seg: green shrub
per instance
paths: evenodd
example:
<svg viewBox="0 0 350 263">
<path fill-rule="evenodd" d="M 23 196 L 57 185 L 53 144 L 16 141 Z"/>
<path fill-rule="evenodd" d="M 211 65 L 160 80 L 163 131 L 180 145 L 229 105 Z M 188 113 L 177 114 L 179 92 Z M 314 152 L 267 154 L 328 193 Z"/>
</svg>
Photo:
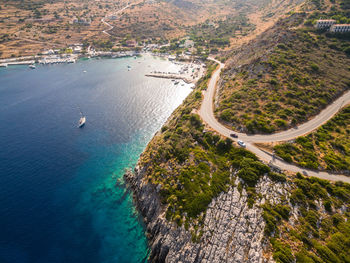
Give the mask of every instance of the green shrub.
<svg viewBox="0 0 350 263">
<path fill-rule="evenodd" d="M 278 240 L 272 238 L 270 241 L 272 245 L 274 250 L 273 254 L 273 258 L 274 258 L 276 262 L 287 263 L 292 263 L 294 262 L 294 258 L 290 247 L 289 245 Z"/>
<path fill-rule="evenodd" d="M 286 182 L 287 178 L 286 175 L 277 173 L 270 171 L 268 174 L 269 178 L 274 181 L 279 182 Z"/>
<path fill-rule="evenodd" d="M 315 261 L 310 257 L 308 252 L 304 250 L 302 251 L 301 251 L 297 253 L 296 254 L 296 263 L 314 263 Z"/>
<path fill-rule="evenodd" d="M 317 64 L 313 63 L 310 65 L 311 70 L 315 72 L 318 72 L 319 70 L 319 66 Z"/>
<path fill-rule="evenodd" d="M 191 124 L 196 128 L 198 128 L 202 127 L 202 122 L 200 118 L 197 114 L 191 114 L 190 119 Z"/>
<path fill-rule="evenodd" d="M 326 211 L 330 213 L 332 212 L 332 202 L 329 200 L 328 200 L 324 202 L 324 206 Z"/>
<path fill-rule="evenodd" d="M 270 82 L 270 84 L 275 85 L 279 84 L 277 83 L 279 82 L 275 79 L 271 79 Z"/>
<path fill-rule="evenodd" d="M 217 147 L 220 153 L 221 152 L 228 152 L 232 147 L 232 140 L 228 138 L 224 139 L 226 140 L 221 140 L 217 143 Z"/>
<path fill-rule="evenodd" d="M 241 169 L 240 170 L 237 175 L 239 177 L 250 187 L 254 187 L 260 178 L 261 177 L 265 174 L 269 172 L 270 172 L 270 168 L 259 161 L 249 158 L 243 158 L 240 163 L 239 165 Z"/>
<path fill-rule="evenodd" d="M 231 121 L 231 119 L 234 114 L 232 110 L 230 109 L 226 109 L 221 113 L 220 117 L 222 120 L 227 122 Z"/>
<path fill-rule="evenodd" d="M 341 263 L 341 260 L 327 247 L 320 244 L 316 242 L 314 242 L 314 246 L 316 250 L 318 255 L 326 262 L 337 263 Z"/>
<path fill-rule="evenodd" d="M 276 119 L 275 122 L 275 124 L 279 127 L 283 127 L 283 128 L 287 127 L 287 122 L 284 120 L 280 119 Z"/>
</svg>

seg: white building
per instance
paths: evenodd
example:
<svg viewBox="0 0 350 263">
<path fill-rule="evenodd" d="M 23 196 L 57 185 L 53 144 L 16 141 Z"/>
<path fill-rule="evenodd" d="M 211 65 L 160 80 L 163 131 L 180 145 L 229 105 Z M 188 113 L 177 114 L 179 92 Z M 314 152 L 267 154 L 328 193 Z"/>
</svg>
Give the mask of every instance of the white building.
<svg viewBox="0 0 350 263">
<path fill-rule="evenodd" d="M 317 20 L 317 21 L 315 25 L 316 28 L 321 29 L 325 29 L 330 28 L 334 23 L 335 25 L 336 21 L 332 19 L 324 20 L 321 19 Z"/>
<path fill-rule="evenodd" d="M 330 32 L 339 33 L 343 33 L 350 32 L 350 24 L 335 24 L 330 27 Z"/>
<path fill-rule="evenodd" d="M 110 20 L 117 20 L 118 17 L 116 15 L 112 15 L 108 17 Z"/>
<path fill-rule="evenodd" d="M 74 19 L 73 19 L 72 23 L 75 24 L 86 25 L 86 26 L 91 24 L 91 19 L 80 19 L 76 18 Z"/>
<path fill-rule="evenodd" d="M 192 40 L 187 39 L 184 43 L 184 47 L 187 48 L 192 48 L 194 45 L 194 41 Z"/>
<path fill-rule="evenodd" d="M 73 51 L 75 53 L 81 53 L 82 51 L 82 46 L 74 46 Z"/>
<path fill-rule="evenodd" d="M 47 50 L 41 53 L 44 55 L 51 55 L 55 54 L 54 50 L 50 49 L 51 50 Z"/>
</svg>

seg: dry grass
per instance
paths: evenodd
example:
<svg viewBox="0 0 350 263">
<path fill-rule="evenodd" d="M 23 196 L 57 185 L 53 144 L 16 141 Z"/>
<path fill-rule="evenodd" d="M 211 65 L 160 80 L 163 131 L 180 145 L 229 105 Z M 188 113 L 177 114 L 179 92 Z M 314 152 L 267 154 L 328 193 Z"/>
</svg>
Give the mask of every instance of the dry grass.
<svg viewBox="0 0 350 263">
<path fill-rule="evenodd" d="M 32 55 L 47 49 L 58 48 L 62 48 L 75 43 L 80 43 L 87 39 L 108 39 L 108 36 L 101 32 L 107 27 L 100 21 L 105 15 L 115 11 L 126 5 L 127 1 L 122 0 L 117 2 L 103 1 L 93 1 L 85 2 L 77 0 L 76 1 L 64 2 L 44 3 L 38 9 L 42 15 L 41 18 L 36 18 L 33 10 L 27 10 L 19 7 L 16 1 L 9 1 L 4 4 L 0 3 L 0 37 L 6 35 L 6 41 L 0 42 L 0 57 L 4 58 L 13 56 Z M 72 21 L 76 16 L 85 19 L 92 18 L 92 22 L 89 26 L 77 25 L 72 24 Z"/>
<path fill-rule="evenodd" d="M 216 103 L 216 114 L 223 123 L 238 130 L 254 133 L 271 133 L 276 131 L 290 128 L 311 118 L 332 101 L 338 97 L 347 89 L 350 80 L 349 69 L 350 58 L 346 54 L 342 47 L 347 44 L 347 40 L 338 39 L 314 32 L 312 28 L 305 29 L 291 30 L 292 23 L 282 22 L 263 36 L 238 51 L 231 59 L 228 66 L 223 73 L 221 85 Z"/>
</svg>

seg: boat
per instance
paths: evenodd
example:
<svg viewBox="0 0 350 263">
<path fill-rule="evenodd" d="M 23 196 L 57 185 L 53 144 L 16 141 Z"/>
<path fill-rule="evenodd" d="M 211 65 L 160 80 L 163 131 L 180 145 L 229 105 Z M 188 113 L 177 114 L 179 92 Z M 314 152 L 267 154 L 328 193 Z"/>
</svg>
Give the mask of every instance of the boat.
<svg viewBox="0 0 350 263">
<path fill-rule="evenodd" d="M 174 83 L 175 85 L 179 84 L 179 81 L 175 81 Z"/>
<path fill-rule="evenodd" d="M 80 110 L 81 118 L 79 120 L 78 127 L 80 128 L 84 126 L 86 122 L 86 118 Z"/>
<path fill-rule="evenodd" d="M 37 67 L 33 64 L 32 64 L 30 65 L 29 66 L 30 69 L 35 69 Z"/>
<path fill-rule="evenodd" d="M 86 122 L 86 117 L 84 116 L 82 116 L 79 121 L 78 127 L 80 128 L 84 126 Z"/>
</svg>

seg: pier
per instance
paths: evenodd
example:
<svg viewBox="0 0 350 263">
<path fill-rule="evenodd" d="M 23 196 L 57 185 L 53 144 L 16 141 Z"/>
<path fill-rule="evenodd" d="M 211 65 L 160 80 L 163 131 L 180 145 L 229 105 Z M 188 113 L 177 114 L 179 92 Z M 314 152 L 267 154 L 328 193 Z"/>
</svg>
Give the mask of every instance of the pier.
<svg viewBox="0 0 350 263">
<path fill-rule="evenodd" d="M 27 61 L 14 61 L 5 63 L 1 63 L 0 66 L 1 67 L 5 67 L 13 65 L 30 65 L 35 63 L 35 60 L 29 60 Z"/>
<path fill-rule="evenodd" d="M 151 77 L 159 78 L 174 79 L 178 79 L 182 80 L 186 83 L 188 84 L 196 82 L 194 81 L 196 80 L 192 79 L 179 75 L 175 74 L 159 73 L 149 73 L 151 74 L 147 74 L 144 76 Z"/>
<path fill-rule="evenodd" d="M 41 64 L 50 64 L 67 63 L 74 63 L 76 62 L 76 58 L 72 57 L 65 58 L 61 58 L 57 57 L 59 58 L 45 58 L 38 61 Z"/>
</svg>

